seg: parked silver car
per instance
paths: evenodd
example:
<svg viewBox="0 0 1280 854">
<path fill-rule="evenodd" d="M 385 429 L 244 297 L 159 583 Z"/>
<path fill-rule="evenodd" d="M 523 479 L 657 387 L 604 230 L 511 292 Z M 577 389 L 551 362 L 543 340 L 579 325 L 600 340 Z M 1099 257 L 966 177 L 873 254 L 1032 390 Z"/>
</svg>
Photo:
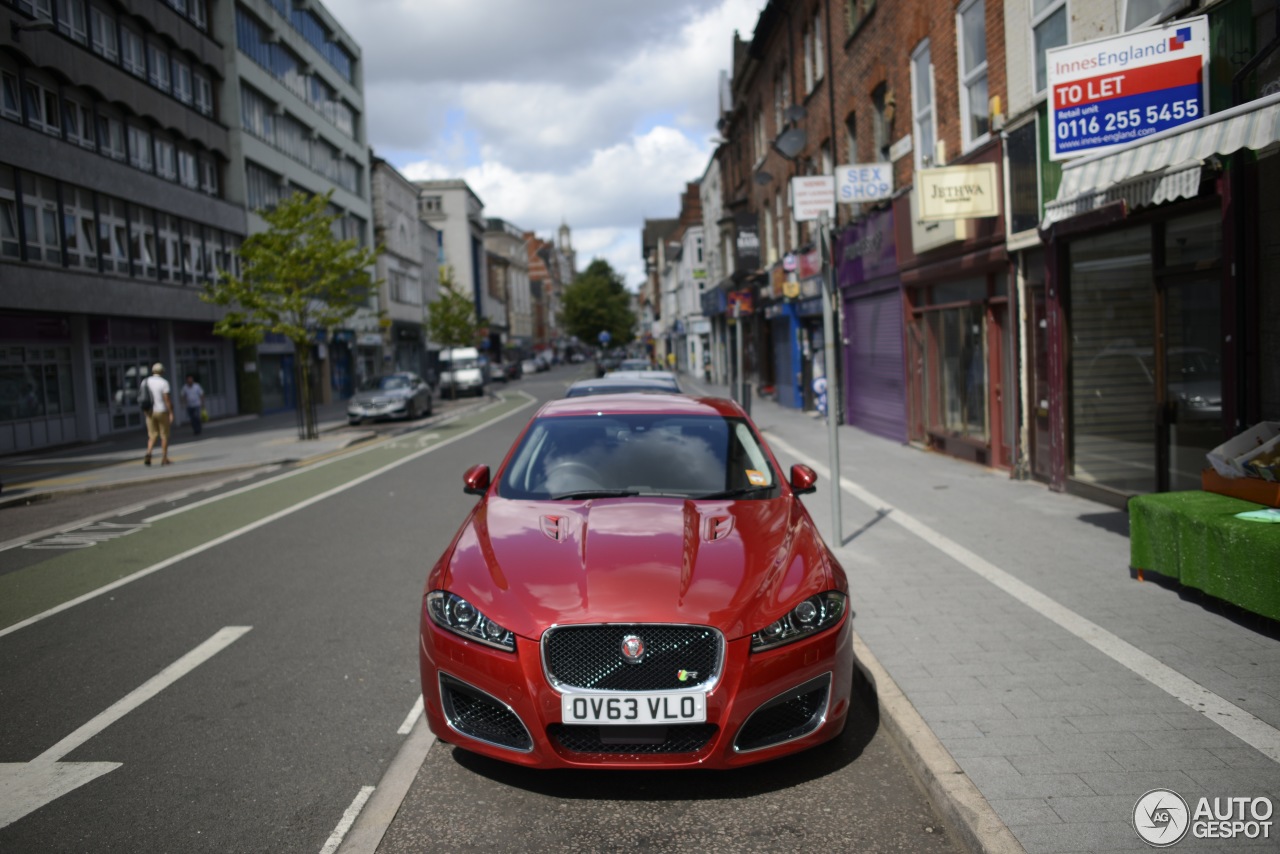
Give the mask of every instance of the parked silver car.
<svg viewBox="0 0 1280 854">
<path fill-rule="evenodd" d="M 364 382 L 359 390 L 348 402 L 347 412 L 349 424 L 356 425 L 367 419 L 398 418 L 411 419 L 431 414 L 433 410 L 431 388 L 419 375 L 411 372 L 400 372 L 391 374 L 375 376 Z"/>
</svg>

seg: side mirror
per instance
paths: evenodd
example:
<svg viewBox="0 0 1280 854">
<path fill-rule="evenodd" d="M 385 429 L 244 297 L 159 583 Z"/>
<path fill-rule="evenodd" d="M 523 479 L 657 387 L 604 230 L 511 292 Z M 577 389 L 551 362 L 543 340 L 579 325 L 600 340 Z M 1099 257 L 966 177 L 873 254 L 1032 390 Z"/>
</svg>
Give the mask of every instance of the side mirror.
<svg viewBox="0 0 1280 854">
<path fill-rule="evenodd" d="M 470 467 L 464 474 L 464 492 L 468 494 L 483 495 L 487 490 L 490 484 L 490 472 L 488 466 L 483 464 Z"/>
<path fill-rule="evenodd" d="M 792 489 L 797 495 L 812 493 L 816 491 L 817 474 L 809 467 L 801 464 L 796 464 L 791 467 L 789 483 Z"/>
</svg>

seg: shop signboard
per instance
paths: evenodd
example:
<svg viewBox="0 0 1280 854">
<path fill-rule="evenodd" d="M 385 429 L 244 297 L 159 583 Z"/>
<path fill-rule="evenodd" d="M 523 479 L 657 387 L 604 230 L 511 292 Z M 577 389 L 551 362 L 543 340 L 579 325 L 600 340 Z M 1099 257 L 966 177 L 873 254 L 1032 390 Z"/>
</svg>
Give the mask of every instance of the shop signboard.
<svg viewBox="0 0 1280 854">
<path fill-rule="evenodd" d="M 890 199 L 893 195 L 893 181 L 892 164 L 887 162 L 839 165 L 835 172 L 837 202 L 849 204 L 858 204 Z"/>
<path fill-rule="evenodd" d="M 917 174 L 920 191 L 920 218 L 925 221 L 955 220 L 999 216 L 999 197 L 996 164 L 987 162 L 920 170 Z"/>
<path fill-rule="evenodd" d="M 1049 50 L 1046 54 L 1049 98 L 1050 157 L 1056 161 L 1113 148 L 1203 117 L 1207 110 L 1206 76 L 1209 53 L 1208 17 L 1197 17 L 1172 21 L 1160 26 Z"/>
<path fill-rule="evenodd" d="M 830 175 L 795 176 L 791 181 L 792 208 L 794 219 L 798 222 L 819 220 L 824 212 L 830 220 L 835 221 L 835 178 Z"/>
<path fill-rule="evenodd" d="M 760 265 L 760 245 L 757 218 L 755 214 L 739 212 L 734 214 L 735 232 L 735 270 L 752 271 L 758 269 Z"/>
</svg>

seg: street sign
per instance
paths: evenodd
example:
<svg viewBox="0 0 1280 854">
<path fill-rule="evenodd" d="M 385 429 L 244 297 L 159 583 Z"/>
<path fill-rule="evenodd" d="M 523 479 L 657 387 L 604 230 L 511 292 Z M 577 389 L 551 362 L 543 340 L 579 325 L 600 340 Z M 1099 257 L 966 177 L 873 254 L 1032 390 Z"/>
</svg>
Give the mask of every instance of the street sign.
<svg viewBox="0 0 1280 854">
<path fill-rule="evenodd" d="M 1049 50 L 1046 54 L 1049 96 L 1050 157 L 1055 161 L 1112 148 L 1200 118 L 1207 113 L 1206 83 L 1209 48 L 1208 18 L 1204 16 L 1172 21 L 1165 25 Z"/>
<path fill-rule="evenodd" d="M 792 177 L 791 184 L 793 216 L 797 222 L 818 220 L 824 212 L 833 221 L 835 217 L 835 178 L 829 175 Z"/>
<path fill-rule="evenodd" d="M 892 164 L 885 162 L 876 163 L 841 165 L 835 169 L 837 202 L 850 204 L 872 202 L 891 198 L 893 194 L 893 183 Z"/>
<path fill-rule="evenodd" d="M 611 338 L 611 334 L 606 330 L 602 330 L 599 334 L 598 339 L 602 345 L 607 345 Z"/>
</svg>

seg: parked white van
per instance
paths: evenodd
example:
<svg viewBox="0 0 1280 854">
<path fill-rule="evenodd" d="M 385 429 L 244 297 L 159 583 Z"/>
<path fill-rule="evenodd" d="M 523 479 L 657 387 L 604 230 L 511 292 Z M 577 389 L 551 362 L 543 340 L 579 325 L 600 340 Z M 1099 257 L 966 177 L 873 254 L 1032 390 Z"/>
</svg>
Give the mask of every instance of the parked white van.
<svg viewBox="0 0 1280 854">
<path fill-rule="evenodd" d="M 441 350 L 440 361 L 439 391 L 442 397 L 455 397 L 461 394 L 469 394 L 484 395 L 487 379 L 485 366 L 482 362 L 481 355 L 475 346 Z"/>
</svg>

